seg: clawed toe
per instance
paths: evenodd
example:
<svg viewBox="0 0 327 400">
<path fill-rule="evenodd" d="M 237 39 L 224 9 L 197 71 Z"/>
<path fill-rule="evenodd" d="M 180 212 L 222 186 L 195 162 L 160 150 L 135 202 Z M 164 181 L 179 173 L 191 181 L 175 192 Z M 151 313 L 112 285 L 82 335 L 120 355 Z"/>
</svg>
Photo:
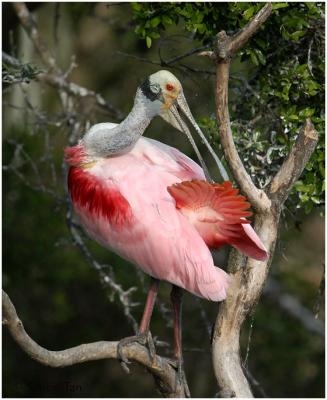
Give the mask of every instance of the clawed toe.
<svg viewBox="0 0 327 400">
<path fill-rule="evenodd" d="M 149 353 L 151 360 L 151 362 L 153 362 L 156 354 L 155 345 L 152 337 L 151 332 L 149 332 L 147 338 L 146 342 L 148 346 Z"/>
<path fill-rule="evenodd" d="M 183 365 L 183 359 L 181 358 L 177 358 L 173 359 L 170 359 L 169 362 L 172 366 L 177 371 L 176 378 L 176 385 L 181 386 L 184 388 L 185 397 L 190 399 L 190 392 L 186 378 Z"/>
<path fill-rule="evenodd" d="M 124 347 L 137 343 L 145 346 L 146 344 L 148 347 L 149 352 L 150 356 L 152 362 L 153 361 L 156 353 L 155 350 L 155 346 L 150 332 L 146 333 L 148 334 L 139 334 L 137 335 L 124 338 L 119 341 L 117 349 L 118 357 L 121 361 L 121 365 L 125 372 L 129 373 L 129 369 L 127 365 L 127 364 L 131 364 L 127 357 L 123 354 Z"/>
</svg>

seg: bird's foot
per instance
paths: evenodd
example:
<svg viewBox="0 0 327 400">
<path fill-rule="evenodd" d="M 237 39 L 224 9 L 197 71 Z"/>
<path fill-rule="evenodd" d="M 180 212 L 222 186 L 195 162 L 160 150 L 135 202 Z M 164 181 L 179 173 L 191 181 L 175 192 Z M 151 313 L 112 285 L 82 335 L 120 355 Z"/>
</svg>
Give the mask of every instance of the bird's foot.
<svg viewBox="0 0 327 400">
<path fill-rule="evenodd" d="M 148 347 L 149 355 L 152 363 L 156 354 L 155 350 L 155 346 L 150 331 L 146 333 L 141 333 L 136 335 L 124 338 L 119 341 L 117 349 L 118 356 L 121 361 L 121 365 L 125 372 L 128 373 L 130 372 L 127 364 L 131 364 L 127 357 L 123 353 L 123 348 L 130 345 L 137 343 Z"/>
<path fill-rule="evenodd" d="M 190 398 L 191 396 L 186 377 L 184 367 L 183 358 L 181 357 L 177 357 L 169 360 L 169 363 L 177 370 L 176 379 L 176 386 L 180 385 L 184 390 L 185 396 L 186 398 Z"/>
</svg>

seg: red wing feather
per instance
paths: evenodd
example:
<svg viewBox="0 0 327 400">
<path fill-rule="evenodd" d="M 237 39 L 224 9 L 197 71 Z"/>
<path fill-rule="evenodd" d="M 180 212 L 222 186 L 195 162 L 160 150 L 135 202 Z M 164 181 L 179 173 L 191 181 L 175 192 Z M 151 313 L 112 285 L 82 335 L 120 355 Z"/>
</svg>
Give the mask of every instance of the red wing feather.
<svg viewBox="0 0 327 400">
<path fill-rule="evenodd" d="M 176 207 L 195 227 L 208 246 L 212 248 L 217 248 L 223 245 L 228 244 L 238 248 L 246 254 L 254 258 L 262 260 L 268 257 L 264 247 L 259 238 L 255 240 L 245 232 L 243 226 L 250 223 L 246 218 L 252 215 L 252 212 L 248 210 L 251 206 L 244 196 L 239 195 L 239 190 L 232 187 L 232 183 L 228 181 L 221 184 L 211 184 L 205 181 L 195 180 L 174 184 L 166 189 L 176 201 Z"/>
<path fill-rule="evenodd" d="M 96 177 L 85 170 L 77 167 L 71 167 L 68 174 L 68 186 L 72 201 L 74 205 L 84 209 L 95 217 L 102 217 L 107 219 L 117 229 L 125 227 L 130 225 L 133 219 L 132 211 L 129 203 L 121 193 L 114 187 L 104 183 Z"/>
<path fill-rule="evenodd" d="M 225 182 L 221 185 L 217 184 L 211 184 L 205 181 L 193 180 L 175 184 L 172 186 L 168 187 L 168 191 L 175 200 L 177 209 L 189 209 L 195 213 L 205 208 L 210 209 L 216 213 L 219 220 L 224 224 L 246 223 L 247 221 L 243 219 L 252 215 L 252 212 L 247 211 L 250 207 L 244 196 L 238 195 L 238 189 L 232 189 L 231 182 Z"/>
</svg>

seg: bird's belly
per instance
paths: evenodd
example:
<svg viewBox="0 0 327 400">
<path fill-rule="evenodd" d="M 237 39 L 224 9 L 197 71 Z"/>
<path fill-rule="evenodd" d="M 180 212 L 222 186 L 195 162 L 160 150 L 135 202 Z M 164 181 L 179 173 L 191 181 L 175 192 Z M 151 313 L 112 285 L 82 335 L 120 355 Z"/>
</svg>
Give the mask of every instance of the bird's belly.
<svg viewBox="0 0 327 400">
<path fill-rule="evenodd" d="M 109 221 L 101 217 L 96 217 L 84 209 L 75 206 L 75 211 L 82 225 L 89 236 L 101 245 L 107 248 L 138 267 L 146 273 L 158 279 L 162 279 L 182 285 L 180 280 L 176 278 L 178 270 L 182 267 L 185 262 L 182 255 L 183 251 L 179 251 L 179 244 L 176 238 L 176 227 L 172 228 L 169 225 L 169 220 L 163 221 L 156 221 L 156 224 L 149 222 L 149 213 L 157 212 L 157 207 L 153 205 L 154 210 L 149 209 L 146 211 L 147 217 L 141 219 L 140 216 L 136 216 L 133 223 L 126 228 L 117 230 Z M 193 258 L 190 253 L 189 257 Z"/>
</svg>

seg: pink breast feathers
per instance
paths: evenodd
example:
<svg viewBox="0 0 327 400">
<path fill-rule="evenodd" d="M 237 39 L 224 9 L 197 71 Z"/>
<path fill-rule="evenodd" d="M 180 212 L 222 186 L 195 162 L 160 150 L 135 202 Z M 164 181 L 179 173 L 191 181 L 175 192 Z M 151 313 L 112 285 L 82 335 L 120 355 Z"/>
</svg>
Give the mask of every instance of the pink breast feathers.
<svg viewBox="0 0 327 400">
<path fill-rule="evenodd" d="M 82 144 L 81 143 L 77 145 L 70 147 L 66 147 L 64 153 L 65 151 L 65 162 L 70 165 L 73 166 L 79 166 L 83 163 L 87 161 L 87 157 L 86 153 Z"/>
<path fill-rule="evenodd" d="M 94 218 L 104 218 L 116 229 L 122 229 L 130 226 L 134 220 L 131 208 L 127 200 L 121 194 L 118 189 L 106 181 L 102 183 L 101 179 L 90 173 L 82 168 L 76 167 L 71 167 L 68 174 L 68 186 L 72 201 L 75 207 L 81 211 L 89 214 Z"/>
</svg>

